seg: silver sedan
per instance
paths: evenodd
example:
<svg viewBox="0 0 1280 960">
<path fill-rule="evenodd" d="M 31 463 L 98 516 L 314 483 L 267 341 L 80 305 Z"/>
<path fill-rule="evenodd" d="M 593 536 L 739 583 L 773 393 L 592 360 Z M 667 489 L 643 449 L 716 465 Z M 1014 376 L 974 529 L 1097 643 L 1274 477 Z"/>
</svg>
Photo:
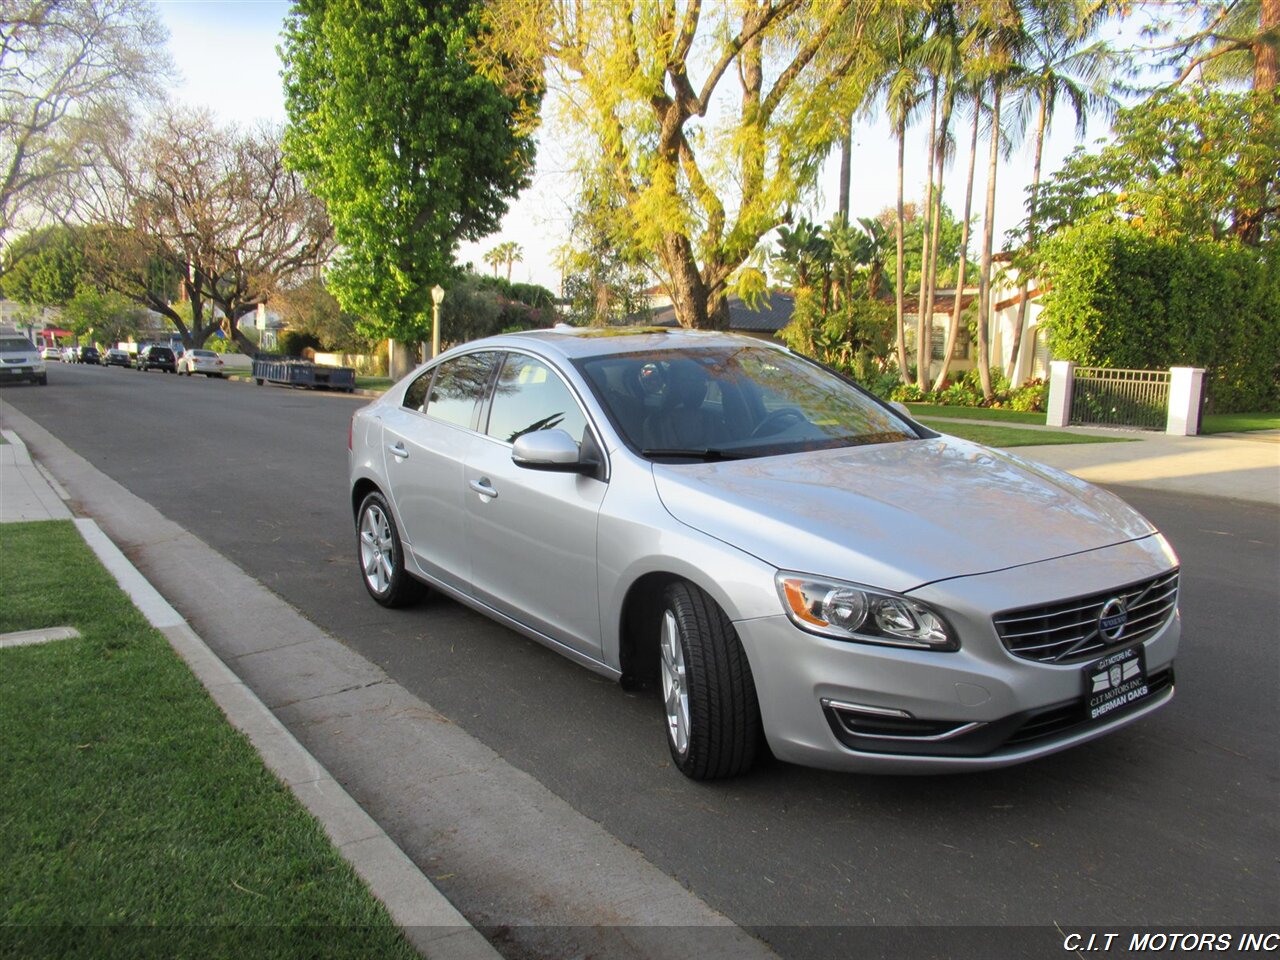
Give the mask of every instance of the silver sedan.
<svg viewBox="0 0 1280 960">
<path fill-rule="evenodd" d="M 708 779 L 746 772 L 765 743 L 782 760 L 842 770 L 931 773 L 1003 766 L 1050 754 L 1124 726 L 1171 700 L 1179 634 L 1177 557 L 1161 533 L 1122 501 L 1066 474 L 992 449 L 936 434 L 826 368 L 771 344 L 721 333 L 557 328 L 469 342 L 419 369 L 353 417 L 350 434 L 350 488 L 360 574 L 373 600 L 395 608 L 434 588 L 604 675 L 661 690 L 666 738 L 676 767 L 692 778 Z"/>
</svg>

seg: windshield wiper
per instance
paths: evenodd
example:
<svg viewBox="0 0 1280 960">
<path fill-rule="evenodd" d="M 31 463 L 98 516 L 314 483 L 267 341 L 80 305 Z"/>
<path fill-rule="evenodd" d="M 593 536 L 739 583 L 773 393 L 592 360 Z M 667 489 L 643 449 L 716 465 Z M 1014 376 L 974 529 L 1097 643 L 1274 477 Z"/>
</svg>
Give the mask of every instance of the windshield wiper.
<svg viewBox="0 0 1280 960">
<path fill-rule="evenodd" d="M 714 448 L 643 448 L 640 453 L 647 458 L 683 458 L 696 459 L 709 462 L 714 461 L 740 459 L 744 456 L 740 453 Z"/>
</svg>

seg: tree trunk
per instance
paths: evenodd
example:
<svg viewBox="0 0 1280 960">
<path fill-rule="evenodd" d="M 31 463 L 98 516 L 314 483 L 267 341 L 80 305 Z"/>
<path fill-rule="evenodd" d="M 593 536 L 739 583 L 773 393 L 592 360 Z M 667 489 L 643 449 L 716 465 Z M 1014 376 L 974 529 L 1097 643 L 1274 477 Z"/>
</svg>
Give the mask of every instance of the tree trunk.
<svg viewBox="0 0 1280 960">
<path fill-rule="evenodd" d="M 852 116 L 845 117 L 843 135 L 841 142 L 841 158 L 839 178 L 838 205 L 838 212 L 846 225 L 849 221 L 850 205 L 850 186 L 852 142 Z"/>
<path fill-rule="evenodd" d="M 937 135 L 937 83 L 935 79 L 931 98 L 930 135 L 927 157 L 927 182 L 924 215 L 921 226 L 922 253 L 920 287 L 917 301 L 916 348 L 916 385 L 922 391 L 927 390 L 930 361 L 930 331 L 932 318 L 925 314 L 925 293 L 927 282 L 927 266 L 929 258 L 934 186 L 934 154 Z"/>
<path fill-rule="evenodd" d="M 709 329 L 711 320 L 708 309 L 708 290 L 698 269 L 690 241 L 684 235 L 669 232 L 665 238 L 665 252 L 664 261 L 669 274 L 668 289 L 677 320 L 682 327 L 693 329 Z"/>
<path fill-rule="evenodd" d="M 1271 43 L 1260 42 L 1256 47 L 1253 80 L 1253 90 L 1258 91 L 1270 91 L 1276 88 L 1280 71 L 1275 35 L 1280 28 L 1280 0 L 1261 0 L 1260 21 L 1261 32 L 1270 34 L 1273 38 Z"/>
<path fill-rule="evenodd" d="M 993 83 L 990 147 L 982 254 L 980 269 L 979 311 L 977 329 L 977 362 L 984 399 L 991 400 L 993 396 L 990 369 L 989 340 L 995 197 L 1000 141 L 1000 114 L 1002 89 L 1000 83 Z"/>
<path fill-rule="evenodd" d="M 966 275 L 973 190 L 976 168 L 977 147 L 980 123 L 981 103 L 975 103 L 969 155 L 969 165 L 960 244 L 961 248 L 957 272 L 956 293 L 940 370 L 932 388 L 935 393 L 942 389 L 948 373 L 951 360 L 958 337 L 962 311 L 962 301 Z"/>
<path fill-rule="evenodd" d="M 934 159 L 936 170 L 937 189 L 931 214 L 931 232 L 928 257 L 922 265 L 926 275 L 924 313 L 928 318 L 927 331 L 929 336 L 928 363 L 926 367 L 925 387 L 927 387 L 932 354 L 931 348 L 933 324 L 933 310 L 936 298 L 936 280 L 942 204 L 946 141 L 954 100 L 954 93 L 949 88 L 944 94 L 943 107 Z"/>
<path fill-rule="evenodd" d="M 1028 229 L 1027 244 L 1029 249 L 1034 246 L 1036 238 L 1036 217 L 1041 169 L 1043 143 L 1047 124 L 1047 99 L 1043 91 L 1038 108 L 1032 179 L 1028 207 Z M 1012 337 L 1010 358 L 1006 374 L 1012 386 L 1017 386 L 1014 380 L 1019 364 L 1021 346 L 1028 310 L 1029 279 L 1025 265 L 1019 280 L 1019 302 L 1017 318 Z"/>
<path fill-rule="evenodd" d="M 897 350 L 899 373 L 902 383 L 909 383 L 905 337 L 904 296 L 905 275 L 904 260 L 904 193 L 905 129 L 906 125 L 905 114 L 899 119 L 897 131 L 898 139 L 897 172 L 896 235 L 896 283 L 895 287 Z"/>
</svg>

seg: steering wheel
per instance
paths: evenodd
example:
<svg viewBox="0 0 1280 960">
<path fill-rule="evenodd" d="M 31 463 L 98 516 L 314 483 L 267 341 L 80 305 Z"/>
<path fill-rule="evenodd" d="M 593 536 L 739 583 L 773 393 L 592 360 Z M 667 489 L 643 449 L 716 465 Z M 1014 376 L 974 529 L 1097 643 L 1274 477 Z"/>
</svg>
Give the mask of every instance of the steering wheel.
<svg viewBox="0 0 1280 960">
<path fill-rule="evenodd" d="M 778 433 L 794 422 L 807 421 L 805 414 L 798 408 L 794 406 L 788 406 L 779 408 L 769 413 L 753 430 L 750 435 L 752 439 L 756 439 Z"/>
</svg>

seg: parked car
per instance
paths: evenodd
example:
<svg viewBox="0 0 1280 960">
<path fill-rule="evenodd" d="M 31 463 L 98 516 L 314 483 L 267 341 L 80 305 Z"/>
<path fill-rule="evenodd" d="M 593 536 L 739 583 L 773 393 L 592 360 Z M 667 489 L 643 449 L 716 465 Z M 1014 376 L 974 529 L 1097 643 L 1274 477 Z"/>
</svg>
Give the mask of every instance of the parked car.
<svg viewBox="0 0 1280 960">
<path fill-rule="evenodd" d="M 189 349 L 184 351 L 177 361 L 177 373 L 189 376 L 195 373 L 203 374 L 207 377 L 223 378 L 224 374 L 224 362 L 218 353 L 209 350 L 201 349 Z"/>
<path fill-rule="evenodd" d="M 88 364 L 101 365 L 101 357 L 100 353 L 96 347 L 91 345 L 84 345 L 79 350 L 79 362 Z"/>
<path fill-rule="evenodd" d="M 42 348 L 40 352 L 41 359 L 48 361 L 59 361 L 61 357 L 61 352 L 59 348 L 55 346 L 50 345 Z"/>
<path fill-rule="evenodd" d="M 424 366 L 354 415 L 349 434 L 350 495 L 360 576 L 371 598 L 389 608 L 411 602 L 427 584 L 608 677 L 660 687 L 668 746 L 676 767 L 697 780 L 741 773 L 751 766 L 762 735 L 779 759 L 833 769 L 899 773 L 991 769 L 1044 756 L 1116 730 L 1165 705 L 1174 693 L 1173 664 L 1179 641 L 1178 560 L 1162 534 L 1121 500 L 1065 473 L 930 430 L 829 369 L 779 347 L 732 335 L 691 332 L 591 332 L 559 328 L 468 342 Z"/>
<path fill-rule="evenodd" d="M 136 362 L 136 369 L 143 371 L 158 369 L 172 373 L 176 373 L 176 361 L 172 349 L 166 346 L 152 344 L 144 347 L 139 351 Z"/>
<path fill-rule="evenodd" d="M 79 348 L 75 346 L 66 346 L 61 349 L 61 360 L 65 363 L 75 363 L 79 362 Z"/>
<path fill-rule="evenodd" d="M 43 385 L 47 384 L 47 366 L 41 355 L 41 351 L 26 337 L 15 333 L 0 334 L 0 383 L 23 381 Z"/>
<path fill-rule="evenodd" d="M 127 351 L 117 348 L 109 348 L 104 355 L 102 362 L 104 366 L 113 366 L 130 367 L 132 363 L 130 356 Z"/>
</svg>

